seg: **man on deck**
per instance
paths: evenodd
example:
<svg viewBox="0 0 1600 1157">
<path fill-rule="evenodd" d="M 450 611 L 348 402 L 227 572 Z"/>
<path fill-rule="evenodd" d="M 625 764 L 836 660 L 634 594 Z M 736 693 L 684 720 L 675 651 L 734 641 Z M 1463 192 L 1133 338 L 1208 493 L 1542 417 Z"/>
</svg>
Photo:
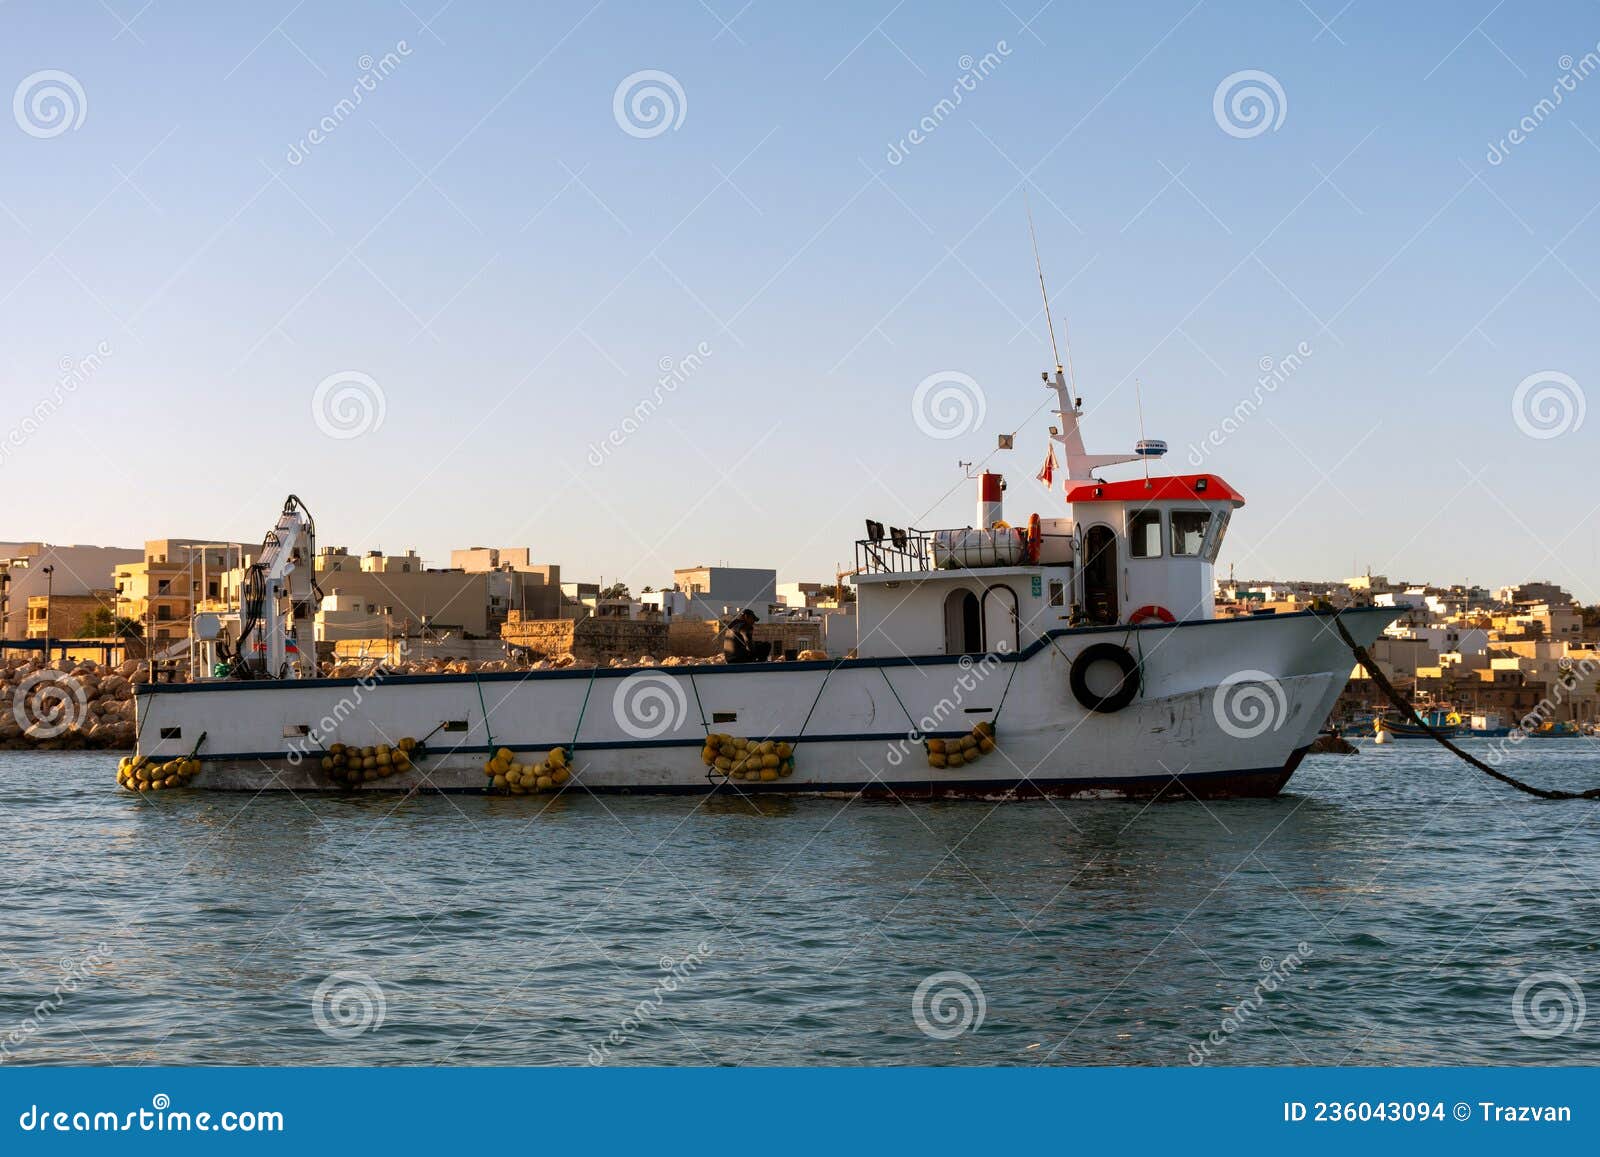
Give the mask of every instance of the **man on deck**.
<svg viewBox="0 0 1600 1157">
<path fill-rule="evenodd" d="M 770 655 L 771 643 L 754 641 L 753 633 L 757 618 L 754 612 L 747 608 L 723 631 L 723 654 L 726 663 L 764 662 Z"/>
</svg>

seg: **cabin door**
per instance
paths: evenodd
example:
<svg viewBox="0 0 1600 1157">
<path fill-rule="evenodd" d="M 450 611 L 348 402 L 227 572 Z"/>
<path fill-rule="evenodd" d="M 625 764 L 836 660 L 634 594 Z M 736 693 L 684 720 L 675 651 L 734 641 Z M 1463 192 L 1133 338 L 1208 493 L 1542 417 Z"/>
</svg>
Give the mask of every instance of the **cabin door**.
<svg viewBox="0 0 1600 1157">
<path fill-rule="evenodd" d="M 1108 526 L 1096 525 L 1089 528 L 1084 539 L 1084 562 L 1083 573 L 1085 612 L 1091 623 L 1114 624 L 1118 621 L 1117 555 L 1115 534 Z"/>
<path fill-rule="evenodd" d="M 1015 654 L 1019 645 L 1019 617 L 1017 596 L 1009 586 L 996 584 L 986 589 L 981 601 L 983 614 L 984 646 L 986 651 L 997 652 L 1003 650 Z"/>
<path fill-rule="evenodd" d="M 947 597 L 945 604 L 945 654 L 979 654 L 983 652 L 982 631 L 983 625 L 979 599 L 972 591 L 963 589 L 952 591 Z"/>
</svg>

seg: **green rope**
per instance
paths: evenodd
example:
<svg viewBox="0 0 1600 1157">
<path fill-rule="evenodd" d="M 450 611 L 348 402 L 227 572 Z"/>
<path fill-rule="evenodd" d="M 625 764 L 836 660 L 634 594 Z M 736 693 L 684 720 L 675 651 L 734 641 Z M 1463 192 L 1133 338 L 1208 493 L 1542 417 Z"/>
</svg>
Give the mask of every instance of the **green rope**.
<svg viewBox="0 0 1600 1157">
<path fill-rule="evenodd" d="M 474 673 L 475 685 L 480 703 L 480 708 L 483 712 L 484 730 L 493 756 L 495 745 L 489 725 L 489 718 L 481 686 L 481 681 L 476 673 Z"/>
<path fill-rule="evenodd" d="M 149 713 L 147 709 L 139 718 L 136 729 L 135 742 L 135 750 L 137 751 L 143 728 L 149 717 Z M 153 691 L 150 695 L 146 696 L 147 703 L 153 700 L 155 694 Z"/>
<path fill-rule="evenodd" d="M 828 670 L 805 718 L 800 729 L 795 738 L 797 744 L 803 736 L 807 726 L 833 673 L 837 670 L 840 664 L 836 663 L 835 667 Z"/>
<path fill-rule="evenodd" d="M 883 677 L 886 684 L 905 715 L 912 731 L 919 731 L 918 725 L 901 700 L 889 679 L 885 668 L 881 666 L 878 669 Z"/>
<path fill-rule="evenodd" d="M 594 667 L 591 672 L 591 677 L 587 686 L 572 740 L 569 746 L 570 752 L 575 751 L 578 737 L 597 675 L 599 667 Z"/>
<path fill-rule="evenodd" d="M 693 691 L 698 712 L 701 720 L 703 730 L 709 735 L 709 726 L 698 691 L 697 685 L 692 670 L 688 676 L 692 691 Z"/>
<path fill-rule="evenodd" d="M 1023 660 L 1017 659 L 1012 662 L 1012 670 L 1009 676 L 1000 701 L 990 721 L 991 725 L 996 725 L 1004 706 L 1007 697 L 1018 668 L 1022 665 Z"/>
</svg>

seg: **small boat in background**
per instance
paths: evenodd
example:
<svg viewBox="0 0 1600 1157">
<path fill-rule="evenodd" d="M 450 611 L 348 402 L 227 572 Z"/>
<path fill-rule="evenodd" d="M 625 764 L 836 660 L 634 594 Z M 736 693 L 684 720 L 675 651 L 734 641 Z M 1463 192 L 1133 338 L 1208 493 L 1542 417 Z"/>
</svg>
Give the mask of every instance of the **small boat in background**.
<svg viewBox="0 0 1600 1157">
<path fill-rule="evenodd" d="M 1437 709 L 1416 713 L 1412 719 L 1404 720 L 1383 716 L 1376 718 L 1373 723 L 1375 741 L 1380 744 L 1399 740 L 1430 739 L 1436 734 L 1449 738 L 1459 737 L 1462 732 L 1460 717 L 1453 712 Z"/>
<path fill-rule="evenodd" d="M 1575 723 L 1564 721 L 1546 721 L 1534 729 L 1523 731 L 1524 736 L 1529 739 L 1574 739 L 1583 737 L 1583 733 Z"/>
</svg>

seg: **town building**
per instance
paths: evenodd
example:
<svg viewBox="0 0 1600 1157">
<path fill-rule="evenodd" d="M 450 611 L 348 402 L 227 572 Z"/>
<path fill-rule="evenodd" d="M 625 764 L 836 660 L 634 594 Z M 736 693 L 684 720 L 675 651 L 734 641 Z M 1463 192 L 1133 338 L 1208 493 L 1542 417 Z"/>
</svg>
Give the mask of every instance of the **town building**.
<svg viewBox="0 0 1600 1157">
<path fill-rule="evenodd" d="M 86 596 L 113 586 L 113 572 L 119 565 L 140 561 L 143 552 L 132 548 L 49 544 L 41 542 L 0 542 L 0 639 L 19 641 L 29 638 L 29 602 L 33 596 Z"/>
<path fill-rule="evenodd" d="M 742 568 L 702 565 L 674 570 L 675 587 L 688 597 L 689 603 L 685 617 L 710 620 L 728 618 L 748 608 L 764 621 L 778 602 L 775 570 L 762 568 Z"/>
<path fill-rule="evenodd" d="M 119 564 L 113 573 L 117 616 L 141 623 L 144 637 L 154 646 L 189 639 L 191 618 L 202 602 L 218 602 L 248 553 L 260 549 L 256 546 L 194 538 L 169 538 L 146 541 L 141 560 Z"/>
</svg>

